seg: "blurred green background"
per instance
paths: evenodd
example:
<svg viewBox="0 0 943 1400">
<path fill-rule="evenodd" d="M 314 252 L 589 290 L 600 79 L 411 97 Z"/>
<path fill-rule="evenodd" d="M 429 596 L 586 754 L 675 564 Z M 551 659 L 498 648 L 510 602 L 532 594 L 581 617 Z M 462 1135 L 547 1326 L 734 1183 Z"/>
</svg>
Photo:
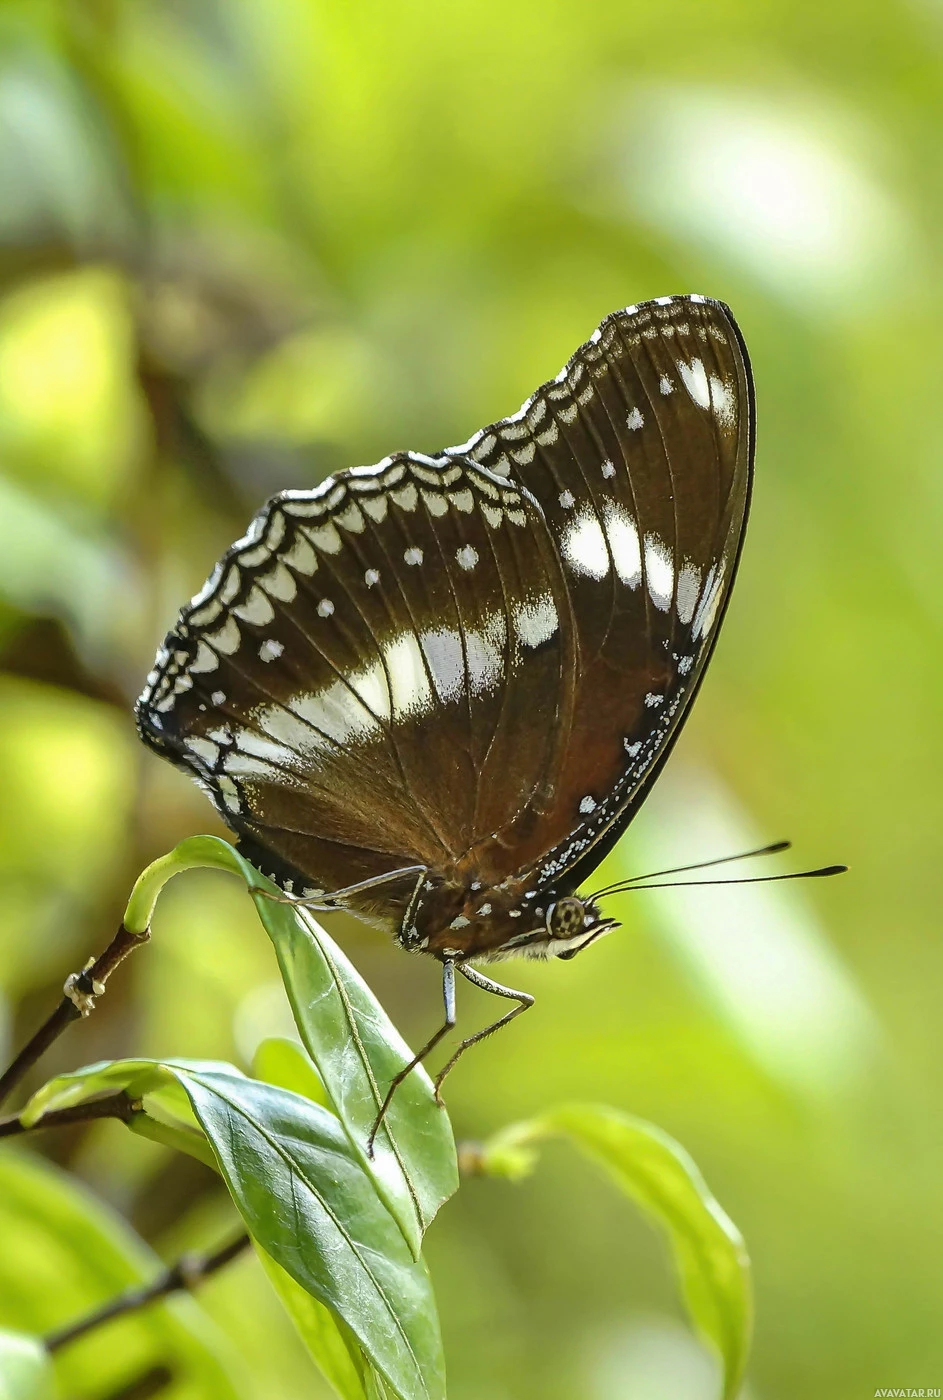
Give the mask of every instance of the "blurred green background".
<svg viewBox="0 0 943 1400">
<path fill-rule="evenodd" d="M 943 1386 L 943 1104 L 940 905 L 943 462 L 943 4 L 938 0 L 622 0 L 579 5 L 570 0 L 334 0 L 4 0 L 0 15 L 0 955 L 6 1040 L 18 1045 L 57 998 L 64 977 L 107 941 L 137 871 L 187 833 L 220 829 L 205 797 L 136 742 L 130 710 L 162 633 L 266 495 L 408 446 L 432 452 L 516 407 L 613 308 L 656 295 L 697 290 L 729 301 L 752 350 L 760 411 L 755 506 L 738 586 L 711 674 L 663 781 L 607 868 L 628 873 L 791 836 L 801 863 L 848 860 L 852 874 L 824 884 L 623 897 L 624 930 L 570 965 L 514 965 L 513 983 L 536 992 L 538 1009 L 465 1060 L 448 1087 L 457 1134 L 474 1138 L 567 1096 L 607 1101 L 653 1119 L 685 1143 L 747 1238 L 755 1265 L 759 1317 L 748 1391 L 753 1400 L 859 1400 L 881 1386 Z M 527 1184 L 468 1182 L 429 1239 L 455 1400 L 710 1400 L 713 1363 L 684 1329 L 664 1249 L 608 1187 L 561 1147 Z M 151 946 L 121 973 L 97 1015 L 58 1044 L 44 1071 L 127 1052 L 249 1059 L 259 1038 L 289 1025 L 270 946 L 234 882 L 193 874 L 167 891 Z M 165 1255 L 220 1237 L 232 1216 L 211 1173 L 107 1124 L 30 1143 L 76 1171 Z M 326 1395 L 250 1259 L 208 1284 L 200 1300 L 231 1335 L 247 1400 Z M 437 972 L 351 924 L 339 934 L 409 1039 L 422 1041 L 438 1018 Z M 488 1000 L 462 988 L 465 1026 L 485 1022 Z M 47 1323 L 66 1320 L 51 1288 Z"/>
</svg>

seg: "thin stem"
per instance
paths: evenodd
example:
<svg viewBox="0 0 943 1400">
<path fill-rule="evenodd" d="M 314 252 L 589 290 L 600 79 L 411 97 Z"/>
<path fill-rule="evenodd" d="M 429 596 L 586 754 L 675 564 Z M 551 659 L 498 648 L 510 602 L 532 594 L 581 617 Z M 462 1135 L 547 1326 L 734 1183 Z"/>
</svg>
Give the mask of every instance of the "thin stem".
<svg viewBox="0 0 943 1400">
<path fill-rule="evenodd" d="M 4 1103 L 14 1088 L 18 1086 L 32 1067 L 73 1022 L 92 1013 L 96 997 L 103 994 L 108 978 L 133 950 L 149 939 L 149 929 L 133 932 L 122 923 L 110 944 L 98 958 L 90 961 L 82 971 L 66 979 L 63 999 L 15 1058 L 0 1079 L 0 1106 Z"/>
<path fill-rule="evenodd" d="M 157 1364 L 149 1368 L 121 1386 L 118 1390 L 110 1392 L 103 1400 L 150 1400 L 174 1382 L 175 1376 L 171 1368 L 163 1364 Z"/>
<path fill-rule="evenodd" d="M 104 1118 L 116 1118 L 128 1124 L 140 1110 L 140 1105 L 123 1090 L 117 1093 L 81 1104 L 46 1113 L 33 1124 L 24 1125 L 18 1116 L 0 1119 L 0 1138 L 51 1127 L 64 1126 Z"/>
<path fill-rule="evenodd" d="M 66 1327 L 50 1334 L 45 1339 L 46 1350 L 51 1354 L 120 1316 L 135 1312 L 177 1291 L 190 1290 L 244 1252 L 251 1242 L 248 1234 L 242 1233 L 211 1255 L 185 1255 L 149 1285 L 129 1290 L 98 1309 Z"/>
<path fill-rule="evenodd" d="M 134 948 L 148 941 L 153 910 L 162 888 L 173 875 L 195 867 L 217 868 L 245 877 L 244 868 L 236 852 L 223 841 L 212 837 L 192 837 L 179 844 L 175 850 L 152 863 L 138 878 L 132 890 L 123 921 L 109 947 L 79 973 L 66 978 L 63 999 L 0 1078 L 0 1106 L 39 1059 L 73 1021 L 90 1014 L 110 975 Z"/>
<path fill-rule="evenodd" d="M 174 876 L 194 868 L 209 868 L 221 870 L 245 878 L 245 873 L 238 854 L 224 841 L 216 837 L 197 836 L 186 839 L 168 854 L 157 859 L 142 872 L 132 888 L 124 918 L 125 928 L 146 932 L 149 928 L 157 900 L 165 884 Z"/>
</svg>

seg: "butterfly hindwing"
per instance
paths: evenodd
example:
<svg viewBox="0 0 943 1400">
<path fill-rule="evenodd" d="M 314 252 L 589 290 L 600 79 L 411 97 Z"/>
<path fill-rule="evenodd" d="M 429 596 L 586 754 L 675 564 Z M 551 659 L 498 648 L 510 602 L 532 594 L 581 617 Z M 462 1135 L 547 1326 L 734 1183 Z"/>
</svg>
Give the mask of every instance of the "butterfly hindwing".
<svg viewBox="0 0 943 1400">
<path fill-rule="evenodd" d="M 542 386 L 513 417 L 491 425 L 457 450 L 526 488 L 539 502 L 561 559 L 577 631 L 578 683 L 568 761 L 559 781 L 556 806 L 520 855 L 537 863 L 539 883 L 565 875 L 571 889 L 591 870 L 636 811 L 677 733 L 711 653 L 735 571 L 748 508 L 753 450 L 752 384 L 745 348 L 727 307 L 701 297 L 673 297 L 612 314 L 553 381 Z"/>
</svg>

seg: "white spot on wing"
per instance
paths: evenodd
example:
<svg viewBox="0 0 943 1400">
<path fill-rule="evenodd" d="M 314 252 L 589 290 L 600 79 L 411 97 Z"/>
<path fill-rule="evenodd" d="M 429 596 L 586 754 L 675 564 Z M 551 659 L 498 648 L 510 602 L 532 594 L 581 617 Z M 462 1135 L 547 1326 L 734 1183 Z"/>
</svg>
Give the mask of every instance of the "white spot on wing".
<svg viewBox="0 0 943 1400">
<path fill-rule="evenodd" d="M 584 510 L 568 523 L 563 533 L 562 551 L 567 562 L 574 571 L 598 579 L 605 577 L 609 569 L 609 555 L 602 527 L 594 512 Z"/>
<path fill-rule="evenodd" d="M 715 620 L 721 596 L 722 572 L 712 567 L 705 582 L 703 595 L 695 613 L 692 630 L 695 637 L 700 637 L 710 630 Z"/>
<path fill-rule="evenodd" d="M 644 424 L 644 417 L 636 405 L 628 415 L 626 421 L 626 426 L 631 430 L 636 430 L 641 428 Z"/>
<path fill-rule="evenodd" d="M 325 553 L 334 554 L 340 552 L 342 545 L 342 538 L 333 524 L 329 522 L 323 525 L 314 528 L 306 527 L 306 532 L 315 545 Z"/>
<path fill-rule="evenodd" d="M 674 572 L 670 555 L 666 546 L 654 533 L 645 536 L 645 567 L 649 593 L 655 606 L 663 611 L 667 611 L 670 604 L 673 590 Z"/>
<path fill-rule="evenodd" d="M 430 515 L 440 517 L 446 514 L 448 510 L 448 501 L 443 493 L 424 489 L 421 494 L 423 502 Z"/>
<path fill-rule="evenodd" d="M 579 811 L 583 814 L 587 815 L 593 812 L 597 805 L 592 796 L 587 795 L 582 798 L 579 804 Z"/>
<path fill-rule="evenodd" d="M 203 606 L 195 610 L 190 611 L 188 621 L 191 626 L 204 627 L 214 622 L 223 611 L 223 604 L 218 598 L 214 598 Z M 191 602 L 190 607 L 200 599 L 201 595 L 197 595 Z"/>
<path fill-rule="evenodd" d="M 348 678 L 349 683 L 371 714 L 390 720 L 392 701 L 386 672 L 381 662 L 377 661 L 366 668 L 351 674 Z"/>
<path fill-rule="evenodd" d="M 378 732 L 380 727 L 376 717 L 356 694 L 339 679 L 319 691 L 296 694 L 287 699 L 286 708 L 279 706 L 262 707 L 253 717 L 264 731 L 302 756 L 313 756 L 327 748 L 325 738 L 342 745 L 365 741 Z"/>
<path fill-rule="evenodd" d="M 273 569 L 258 580 L 259 586 L 272 596 L 284 602 L 290 602 L 295 598 L 297 591 L 297 584 L 291 572 L 284 563 L 278 562 Z"/>
<path fill-rule="evenodd" d="M 678 366 L 684 385 L 693 401 L 705 409 L 709 409 L 711 405 L 710 384 L 701 358 L 694 358 L 689 365 L 682 361 L 678 361 Z"/>
<path fill-rule="evenodd" d="M 266 625 L 274 619 L 274 610 L 270 601 L 258 586 L 253 586 L 244 602 L 233 607 L 233 612 L 245 621 L 254 625 L 261 626 Z"/>
<path fill-rule="evenodd" d="M 506 640 L 506 626 L 504 614 L 493 614 L 482 630 L 469 631 L 466 635 L 466 647 L 468 676 L 471 692 L 475 694 L 496 688 L 503 670 L 503 653 Z"/>
<path fill-rule="evenodd" d="M 338 513 L 335 517 L 337 524 L 352 533 L 359 533 L 363 531 L 365 524 L 363 515 L 356 502 L 351 502 L 344 510 Z"/>
<path fill-rule="evenodd" d="M 408 632 L 402 634 L 384 648 L 384 652 L 392 690 L 392 706 L 394 715 L 423 712 L 432 706 L 432 695 L 422 653 L 415 636 Z"/>
<path fill-rule="evenodd" d="M 604 505 L 605 528 L 612 556 L 620 579 L 628 587 L 636 588 L 641 580 L 641 550 L 638 532 L 634 521 L 623 506 L 608 502 Z"/>
<path fill-rule="evenodd" d="M 701 581 L 700 572 L 696 567 L 687 563 L 681 570 L 678 577 L 676 603 L 678 615 L 681 622 L 685 624 L 689 623 L 692 619 L 699 594 Z"/>
<path fill-rule="evenodd" d="M 264 662 L 269 662 L 282 654 L 284 647 L 282 643 L 276 639 L 269 638 L 263 641 L 259 648 L 259 657 Z"/>
<path fill-rule="evenodd" d="M 527 647 L 536 648 L 553 636 L 558 626 L 558 614 L 551 594 L 545 594 L 538 601 L 517 605 L 514 610 L 514 625 L 516 634 Z"/>
<path fill-rule="evenodd" d="M 311 576 L 317 570 L 317 561 L 315 553 L 309 542 L 299 531 L 290 549 L 281 555 L 282 562 L 297 572 L 306 576 Z"/>
<path fill-rule="evenodd" d="M 219 667 L 219 656 L 210 648 L 205 641 L 201 640 L 198 645 L 197 652 L 195 657 L 189 668 L 191 673 L 203 673 L 213 671 Z"/>
<path fill-rule="evenodd" d="M 729 428 L 733 427 L 735 423 L 734 400 L 729 386 L 717 376 L 711 376 L 709 381 L 711 402 L 715 416 L 722 425 Z"/>
<path fill-rule="evenodd" d="M 673 392 L 674 386 L 672 382 L 668 377 L 663 375 L 660 379 L 659 384 L 660 393 L 664 396 L 668 396 Z"/>
<path fill-rule="evenodd" d="M 208 739 L 192 735 L 184 740 L 185 746 L 209 767 L 213 767 L 217 760 L 220 752 L 219 746 Z"/>
<path fill-rule="evenodd" d="M 317 612 L 320 617 L 326 618 L 332 615 L 334 611 L 334 605 L 331 599 L 324 598 L 319 601 L 317 608 Z"/>
<path fill-rule="evenodd" d="M 422 548 L 411 546 L 405 550 L 403 557 L 407 565 L 416 566 L 422 564 L 424 556 Z"/>
<path fill-rule="evenodd" d="M 207 641 L 218 651 L 228 655 L 235 653 L 239 647 L 241 639 L 241 633 L 235 618 L 230 615 L 220 630 L 213 634 L 207 634 Z"/>
<path fill-rule="evenodd" d="M 460 567 L 464 570 L 470 570 L 474 568 L 478 561 L 479 556 L 477 551 L 471 544 L 467 544 L 457 549 L 455 557 Z"/>
<path fill-rule="evenodd" d="M 418 495 L 417 488 L 411 483 L 409 483 L 400 490 L 391 492 L 392 498 L 397 505 L 408 512 L 414 511 L 416 507 L 418 499 Z"/>
<path fill-rule="evenodd" d="M 463 694 L 465 677 L 465 659 L 461 635 L 455 630 L 443 628 L 422 633 L 420 638 L 422 649 L 429 667 L 437 693 L 445 701 L 458 699 Z"/>
</svg>

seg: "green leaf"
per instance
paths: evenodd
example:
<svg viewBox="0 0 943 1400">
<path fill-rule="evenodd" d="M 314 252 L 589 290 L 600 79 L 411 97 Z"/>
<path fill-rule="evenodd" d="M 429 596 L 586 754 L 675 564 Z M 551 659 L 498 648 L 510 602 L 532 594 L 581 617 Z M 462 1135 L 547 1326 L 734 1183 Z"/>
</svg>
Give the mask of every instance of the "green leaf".
<svg viewBox="0 0 943 1400">
<path fill-rule="evenodd" d="M 172 1101 L 179 1106 L 181 1097 L 172 1100 L 166 1071 L 168 1067 L 239 1074 L 235 1067 L 224 1062 L 210 1061 L 135 1059 L 122 1059 L 98 1062 L 55 1077 L 33 1094 L 19 1116 L 25 1127 L 33 1127 L 44 1114 L 68 1108 L 124 1089 L 132 1099 L 141 1099 L 162 1090 L 161 1100 L 168 1109 Z"/>
<path fill-rule="evenodd" d="M 247 1079 L 232 1067 L 211 1062 L 127 1060 L 99 1064 L 53 1080 L 32 1097 L 22 1115 L 32 1123 L 45 1112 L 125 1087 L 133 1095 L 144 1094 L 143 1122 L 151 1122 L 146 1106 L 156 1101 L 174 1108 L 170 1086 L 182 1089 L 252 1237 L 293 1280 L 344 1322 L 365 1354 L 402 1400 L 437 1400 L 444 1395 L 444 1366 L 434 1300 L 425 1265 L 414 1259 L 401 1232 L 360 1163 L 336 1117 L 323 1106 L 286 1089 Z M 184 1131 L 178 1108 L 175 1132 Z"/>
<path fill-rule="evenodd" d="M 309 913 L 256 896 L 260 916 L 272 937 L 299 1032 L 363 1166 L 372 1175 L 417 1258 L 423 1234 L 440 1207 L 458 1187 L 454 1142 L 447 1115 L 436 1102 L 430 1078 L 418 1066 L 397 1089 L 378 1134 L 372 1159 L 367 1152 L 368 1138 L 389 1083 L 413 1056 L 364 981 Z"/>
<path fill-rule="evenodd" d="M 342 1400 L 367 1400 L 364 1379 L 364 1370 L 368 1363 L 356 1341 L 333 1312 L 304 1289 L 257 1244 L 257 1251 L 265 1272 L 319 1369 Z"/>
<path fill-rule="evenodd" d="M 302 1046 L 298 1042 L 285 1037 L 277 1036 L 263 1039 L 256 1048 L 253 1063 L 253 1078 L 296 1092 L 327 1108 L 331 1107 L 327 1094 L 314 1065 Z"/>
<path fill-rule="evenodd" d="M 322 1107 L 289 1091 L 229 1075 L 178 1070 L 177 1074 L 218 1157 L 220 1168 L 248 1229 L 263 1248 L 303 1288 L 342 1317 L 367 1356 L 401 1400 L 440 1400 L 444 1395 L 444 1364 L 433 1295 L 425 1266 L 413 1259 L 398 1228 L 376 1193 L 335 1117 Z"/>
<path fill-rule="evenodd" d="M 152 1281 L 164 1269 L 161 1261 L 122 1220 L 72 1179 L 38 1158 L 11 1147 L 0 1153 L 0 1313 L 8 1327 L 40 1335 L 67 1325 L 130 1288 Z M 113 1322 L 57 1353 L 55 1367 L 64 1395 L 107 1396 L 155 1364 L 168 1364 L 175 1374 L 174 1400 L 244 1400 L 237 1360 L 228 1342 L 193 1297 L 179 1295 Z"/>
<path fill-rule="evenodd" d="M 0 1330 L 0 1400 L 51 1400 L 55 1393 L 54 1374 L 51 1360 L 40 1339 L 26 1334 Z"/>
<path fill-rule="evenodd" d="M 31 1097 L 19 1116 L 26 1127 L 34 1126 L 44 1114 L 71 1107 L 123 1090 L 133 1099 L 141 1099 L 143 1110 L 129 1122 L 131 1130 L 141 1136 L 192 1156 L 215 1169 L 216 1159 L 194 1117 L 186 1092 L 168 1072 L 169 1066 L 225 1071 L 236 1076 L 240 1071 L 224 1062 L 179 1060 L 165 1062 L 129 1059 L 99 1062 L 59 1076 L 49 1081 Z"/>
<path fill-rule="evenodd" d="M 185 841 L 146 870 L 136 884 L 124 919 L 128 928 L 147 928 L 157 894 L 169 877 L 191 867 L 208 866 L 237 874 L 245 881 L 275 949 L 299 1033 L 361 1163 L 400 1226 L 414 1256 L 418 1258 L 423 1233 L 444 1201 L 458 1188 L 454 1141 L 446 1113 L 436 1102 L 431 1082 L 422 1067 L 417 1067 L 397 1090 L 376 1141 L 374 1158 L 367 1153 L 368 1138 L 389 1083 L 413 1056 L 359 974 L 308 911 L 284 902 L 284 896 L 228 843 L 216 837 L 198 836 Z"/>
<path fill-rule="evenodd" d="M 606 1106 L 569 1104 L 503 1131 L 483 1147 L 478 1163 L 489 1174 L 518 1177 L 529 1164 L 532 1143 L 553 1136 L 565 1136 L 606 1170 L 616 1183 L 666 1233 L 674 1254 L 688 1311 L 702 1336 L 719 1352 L 724 1367 L 724 1400 L 732 1400 L 739 1393 L 750 1345 L 752 1321 L 752 1294 L 749 1261 L 741 1234 L 712 1195 L 695 1163 L 680 1145 L 655 1126 Z"/>
</svg>

